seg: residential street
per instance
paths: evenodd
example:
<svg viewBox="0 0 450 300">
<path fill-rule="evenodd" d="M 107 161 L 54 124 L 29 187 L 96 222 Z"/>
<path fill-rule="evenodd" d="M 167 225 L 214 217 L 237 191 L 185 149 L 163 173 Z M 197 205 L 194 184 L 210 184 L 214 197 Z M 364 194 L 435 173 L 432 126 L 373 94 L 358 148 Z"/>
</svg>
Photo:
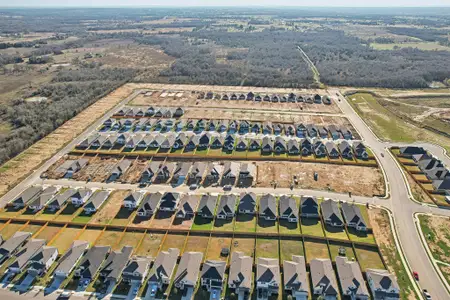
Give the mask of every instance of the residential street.
<svg viewBox="0 0 450 300">
<path fill-rule="evenodd" d="M 403 252 L 412 270 L 418 272 L 420 276 L 419 288 L 428 290 L 434 299 L 450 299 L 450 295 L 435 270 L 421 242 L 415 223 L 414 214 L 418 212 L 436 214 L 450 217 L 450 210 L 419 204 L 410 199 L 408 187 L 402 174 L 401 168 L 390 154 L 387 148 L 393 145 L 403 145 L 395 143 L 386 143 L 379 140 L 340 93 L 341 102 L 337 102 L 343 113 L 348 118 L 360 135 L 367 146 L 371 148 L 384 170 L 388 184 L 389 197 L 386 199 L 354 196 L 350 198 L 348 194 L 342 194 L 325 191 L 298 189 L 291 190 L 286 188 L 251 188 L 252 192 L 259 194 L 267 193 L 280 194 L 308 195 L 326 197 L 347 201 L 352 201 L 386 207 L 392 211 Z M 79 187 L 115 189 L 139 189 L 137 185 L 116 183 L 84 182 L 68 180 L 41 180 L 39 175 L 82 140 L 86 135 L 100 125 L 108 117 L 106 116 L 95 122 L 80 136 L 71 142 L 21 183 L 0 199 L 1 206 L 28 186 L 36 183 Z M 439 146 L 428 144 L 418 143 L 419 146 L 423 146 L 433 154 L 437 156 L 450 167 L 450 159 Z M 209 187 L 191 191 L 188 186 L 177 187 L 178 192 L 213 193 L 225 193 L 221 187 Z M 174 190 L 170 185 L 152 185 L 142 189 L 151 192 L 161 192 Z M 7 291 L 0 290 L 0 299 L 23 299 L 23 297 Z M 125 104 L 141 92 L 138 90 L 122 101 L 116 108 Z M 27 295 L 27 298 L 44 299 L 55 299 L 47 297 L 43 297 L 42 293 L 37 296 Z M 232 193 L 239 193 L 248 189 L 233 188 Z M 333 94 L 339 93 L 339 89 L 329 89 Z"/>
<path fill-rule="evenodd" d="M 338 104 L 343 112 L 349 119 L 353 125 L 357 130 L 367 145 L 371 148 L 383 167 L 389 184 L 390 198 L 390 207 L 393 213 L 402 249 L 412 270 L 418 272 L 420 277 L 419 285 L 421 289 L 427 289 L 434 299 L 449 299 L 450 295 L 437 274 L 421 242 L 420 237 L 416 229 L 413 213 L 420 212 L 424 212 L 450 216 L 450 211 L 444 209 L 430 208 L 413 202 L 409 197 L 408 188 L 403 178 L 401 168 L 387 150 L 388 144 L 379 141 L 373 133 L 341 94 L 339 94 L 341 100 Z M 444 155 L 437 150 L 436 146 L 434 146 L 432 152 L 442 158 Z M 448 156 L 444 162 L 449 162 Z M 428 145 L 422 145 L 428 149 Z M 383 152 L 384 157 L 380 156 Z M 338 89 L 332 92 L 338 92 Z"/>
</svg>

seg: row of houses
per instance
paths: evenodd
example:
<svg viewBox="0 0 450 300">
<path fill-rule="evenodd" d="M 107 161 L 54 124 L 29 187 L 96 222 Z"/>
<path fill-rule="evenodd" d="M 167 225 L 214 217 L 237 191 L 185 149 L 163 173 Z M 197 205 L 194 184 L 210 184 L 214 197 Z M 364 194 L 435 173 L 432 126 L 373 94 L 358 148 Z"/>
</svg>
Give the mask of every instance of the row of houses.
<svg viewBox="0 0 450 300">
<path fill-rule="evenodd" d="M 227 151 L 260 151 L 267 154 L 273 153 L 280 154 L 287 153 L 293 155 L 297 155 L 323 157 L 337 158 L 341 157 L 349 159 L 356 157 L 360 159 L 368 159 L 369 155 L 365 146 L 361 141 L 353 141 L 341 140 L 337 142 L 318 138 L 288 138 L 280 136 L 238 136 L 230 134 L 213 134 L 209 133 L 199 134 L 180 133 L 178 134 L 172 133 L 162 134 L 136 134 L 132 135 L 122 134 L 112 134 L 106 135 L 97 133 L 90 136 L 79 143 L 75 148 L 80 150 L 91 149 L 122 149 L 125 151 L 135 151 L 155 150 L 159 149 L 167 151 L 172 151 L 182 150 L 185 152 L 191 152 L 195 150 L 220 149 Z"/>
<path fill-rule="evenodd" d="M 120 250 L 112 251 L 110 246 L 97 246 L 89 247 L 89 242 L 76 240 L 66 252 L 62 254 L 52 272 L 53 281 L 61 282 L 73 273 L 81 288 L 85 288 L 95 278 L 110 286 L 115 286 L 119 281 L 139 287 L 147 280 L 149 296 L 153 297 L 173 280 L 174 285 L 186 295 L 191 295 L 198 282 L 199 276 L 201 286 L 213 295 L 220 295 L 226 280 L 226 261 L 207 260 L 202 264 L 203 254 L 199 252 L 186 252 L 182 255 L 177 268 L 175 268 L 180 254 L 179 249 L 171 248 L 166 251 L 160 251 L 156 258 L 132 256 L 133 247 L 125 246 Z M 34 277 L 44 275 L 57 260 L 58 252 L 56 247 L 45 246 L 45 240 L 31 239 L 31 232 L 18 232 L 0 245 L 0 263 L 4 263 L 8 258 L 15 257 L 14 261 L 7 268 L 8 273 L 17 274 L 25 271 Z M 336 268 L 342 294 L 353 299 L 369 299 L 370 295 L 363 278 L 361 270 L 357 262 L 349 261 L 344 257 L 336 257 Z M 322 296 L 328 299 L 338 299 L 339 289 L 331 261 L 327 259 L 311 259 L 310 266 L 312 293 L 317 296 Z M 293 256 L 291 261 L 283 260 L 283 288 L 297 299 L 308 299 L 310 293 L 305 259 L 301 256 Z M 231 256 L 227 286 L 240 296 L 248 295 L 252 289 L 253 273 L 253 258 L 241 252 L 233 252 Z M 272 295 L 277 294 L 282 285 L 280 268 L 278 259 L 258 258 L 256 262 L 255 286 L 259 299 L 267 299 Z M 367 269 L 366 272 L 367 282 L 374 299 L 399 299 L 399 287 L 395 277 L 386 270 Z"/>
<path fill-rule="evenodd" d="M 85 213 L 95 213 L 109 197 L 110 191 L 102 190 L 93 190 L 85 188 L 69 188 L 59 193 L 59 189 L 53 186 L 45 187 L 35 185 L 37 186 L 31 186 L 27 188 L 15 198 L 10 201 L 7 205 L 15 208 L 16 209 L 21 209 L 26 207 L 35 212 L 39 211 L 45 208 L 54 211 L 61 209 L 65 204 L 70 203 L 77 207 L 83 206 Z"/>
<path fill-rule="evenodd" d="M 251 186 L 256 179 L 257 175 L 257 166 L 253 163 L 241 163 L 232 161 L 228 161 L 223 164 L 208 162 L 197 162 L 193 163 L 187 162 L 170 162 L 150 161 L 142 172 L 140 180 L 141 184 L 160 183 L 165 183 L 169 181 L 174 185 L 180 185 L 184 183 L 189 185 L 196 184 L 210 185 L 215 183 L 219 183 L 224 186 L 225 185 Z"/>
<path fill-rule="evenodd" d="M 104 121 L 99 131 L 104 132 L 110 131 L 125 132 L 172 132 L 179 132 L 183 131 L 199 133 L 208 132 L 226 133 L 233 134 L 237 133 L 241 135 L 249 133 L 269 135 L 283 135 L 291 137 L 305 138 L 308 137 L 313 138 L 315 137 L 336 139 L 345 139 L 350 140 L 354 138 L 351 130 L 345 126 L 333 125 L 321 125 L 298 123 L 280 123 L 268 121 L 263 122 L 242 120 L 231 120 L 225 119 L 221 120 L 213 119 L 167 119 L 145 118 L 135 119 L 127 118 L 117 119 L 111 118 Z"/>
<path fill-rule="evenodd" d="M 183 108 L 179 107 L 170 108 L 162 107 L 155 107 L 151 106 L 147 107 L 129 107 L 125 106 L 113 113 L 113 117 L 117 117 L 120 118 L 124 117 L 135 118 L 147 117 L 164 118 L 179 118 L 183 116 L 185 112 Z"/>
<path fill-rule="evenodd" d="M 284 94 L 262 94 L 250 92 L 248 93 L 215 93 L 211 91 L 205 93 L 200 93 L 197 98 L 199 99 L 212 100 L 241 100 L 261 102 L 261 101 L 278 103 L 276 102 L 303 103 L 301 102 L 307 103 L 324 104 L 331 105 L 331 99 L 328 95 L 322 96 L 318 94 L 312 95 L 304 95 L 292 93 Z"/>
<path fill-rule="evenodd" d="M 437 158 L 429 154 L 424 148 L 420 147 L 410 146 L 405 147 L 401 147 L 399 150 L 400 156 L 408 158 L 412 158 L 419 168 L 432 183 L 434 190 L 438 193 L 440 193 L 448 196 L 449 202 L 450 200 L 450 171 L 444 164 L 444 163 Z"/>
</svg>

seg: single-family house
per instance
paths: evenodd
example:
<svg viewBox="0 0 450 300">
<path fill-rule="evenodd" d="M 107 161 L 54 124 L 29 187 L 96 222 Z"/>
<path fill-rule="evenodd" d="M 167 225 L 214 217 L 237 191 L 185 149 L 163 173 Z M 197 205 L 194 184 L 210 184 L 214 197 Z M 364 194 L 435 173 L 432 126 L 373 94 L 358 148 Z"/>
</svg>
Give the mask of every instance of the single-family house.
<svg viewBox="0 0 450 300">
<path fill-rule="evenodd" d="M 307 131 L 306 126 L 302 123 L 300 123 L 295 125 L 296 129 L 296 133 L 297 137 L 302 138 L 306 138 L 307 136 Z"/>
<path fill-rule="evenodd" d="M 292 255 L 292 261 L 283 260 L 283 267 L 284 289 L 290 292 L 293 298 L 297 300 L 307 300 L 309 295 L 309 283 L 307 278 L 306 263 L 303 256 Z"/>
<path fill-rule="evenodd" d="M 231 121 L 227 120 L 221 119 L 223 120 L 220 120 L 218 125 L 217 132 L 224 132 L 228 131 L 228 127 L 230 122 Z"/>
<path fill-rule="evenodd" d="M 239 125 L 239 121 L 237 120 L 232 120 L 229 122 L 228 129 L 228 133 L 233 134 L 237 132 Z"/>
<path fill-rule="evenodd" d="M 56 260 L 58 256 L 58 249 L 55 247 L 48 246 L 44 246 L 30 258 L 28 266 L 27 273 L 35 277 L 45 274 Z"/>
<path fill-rule="evenodd" d="M 95 213 L 102 205 L 107 199 L 109 196 L 110 192 L 108 191 L 101 190 L 94 193 L 89 199 L 89 200 L 83 208 L 84 212 L 87 214 Z"/>
<path fill-rule="evenodd" d="M 221 195 L 220 200 L 219 205 L 218 205 L 216 217 L 219 219 L 230 219 L 234 217 L 235 216 L 236 204 L 236 195 L 232 194 Z"/>
<path fill-rule="evenodd" d="M 241 166 L 239 173 L 239 180 L 238 185 L 241 186 L 250 186 L 256 178 L 257 173 L 256 175 L 257 168 L 255 164 L 251 163 L 242 163 Z"/>
<path fill-rule="evenodd" d="M 72 160 L 67 160 L 61 165 L 55 169 L 55 173 L 59 174 L 65 177 L 66 178 L 72 178 L 74 174 L 81 170 L 84 166 L 86 166 L 89 161 L 88 159 L 78 159 L 74 160 L 70 159 Z"/>
<path fill-rule="evenodd" d="M 285 219 L 289 221 L 290 222 L 297 222 L 298 220 L 298 208 L 295 199 L 291 197 L 286 195 L 282 195 L 279 199 L 279 215 L 280 219 Z"/>
<path fill-rule="evenodd" d="M 199 197 L 196 195 L 192 195 L 186 194 L 181 197 L 175 216 L 175 218 L 182 219 L 189 219 L 193 218 L 198 203 Z"/>
<path fill-rule="evenodd" d="M 284 125 L 280 123 L 274 123 L 273 126 L 273 133 L 274 135 L 278 135 L 282 134 L 284 127 Z"/>
<path fill-rule="evenodd" d="M 339 146 L 339 150 L 343 158 L 350 159 L 354 158 L 353 157 L 353 154 L 352 149 L 349 143 L 345 140 L 341 142 L 340 141 L 338 148 Z"/>
<path fill-rule="evenodd" d="M 334 159 L 335 159 L 339 158 L 340 154 L 338 149 L 334 142 L 330 141 L 327 141 L 325 144 L 325 145 L 329 158 Z"/>
<path fill-rule="evenodd" d="M 374 300 L 389 300 L 400 299 L 400 288 L 397 281 L 396 277 L 387 270 L 373 269 L 367 269 L 366 274 L 367 282 L 371 291 Z"/>
<path fill-rule="evenodd" d="M 314 103 L 319 104 L 323 103 L 322 102 L 322 96 L 317 94 L 315 95 L 314 96 Z"/>
<path fill-rule="evenodd" d="M 311 138 L 318 137 L 318 131 L 317 127 L 313 124 L 307 124 L 306 127 L 307 132 L 309 137 Z"/>
<path fill-rule="evenodd" d="M 25 207 L 29 203 L 37 197 L 39 196 L 42 191 L 43 190 L 41 186 L 31 186 L 27 188 L 26 188 L 22 193 L 7 204 L 10 206 L 12 206 L 17 209 Z"/>
<path fill-rule="evenodd" d="M 241 136 L 237 138 L 236 146 L 236 150 L 239 151 L 246 151 L 248 148 L 248 140 L 244 137 Z"/>
<path fill-rule="evenodd" d="M 166 162 L 165 164 L 160 166 L 156 175 L 155 181 L 159 183 L 167 182 L 171 177 L 176 167 L 176 163 L 172 162 Z"/>
<path fill-rule="evenodd" d="M 211 141 L 210 148 L 213 149 L 219 149 L 223 147 L 224 145 L 225 138 L 221 135 L 214 135 L 211 137 Z"/>
<path fill-rule="evenodd" d="M 81 259 L 86 250 L 89 248 L 89 243 L 85 241 L 75 240 L 67 251 L 63 254 L 59 260 L 59 263 L 55 270 L 53 274 L 55 278 L 59 278 L 63 280 L 68 277 L 77 264 Z"/>
<path fill-rule="evenodd" d="M 205 186 L 206 185 L 218 182 L 223 172 L 224 168 L 224 166 L 217 163 L 208 163 L 207 168 L 207 170 L 204 182 L 205 182 Z"/>
<path fill-rule="evenodd" d="M 244 192 L 240 194 L 240 198 L 238 206 L 238 210 L 240 214 L 255 214 L 256 210 L 256 194 L 252 192 L 248 193 Z"/>
<path fill-rule="evenodd" d="M 287 97 L 288 101 L 288 102 L 295 103 L 297 100 L 297 96 L 293 93 L 289 93 Z"/>
<path fill-rule="evenodd" d="M 14 274 L 22 273 L 28 266 L 31 258 L 37 253 L 45 246 L 46 242 L 44 239 L 31 239 L 15 254 L 16 258 L 13 263 L 8 266 L 7 272 Z"/>
<path fill-rule="evenodd" d="M 253 99 L 254 101 L 255 96 L 256 95 L 252 92 L 249 92 L 247 95 L 246 100 L 252 101 Z"/>
<path fill-rule="evenodd" d="M 77 190 L 72 188 L 69 188 L 63 192 L 56 195 L 46 204 L 47 209 L 55 211 L 60 209 L 71 197 L 71 196 L 77 192 Z"/>
<path fill-rule="evenodd" d="M 31 237 L 32 235 L 31 233 L 27 232 L 17 231 L 19 232 L 14 233 L 10 238 L 3 242 L 3 243 L 0 248 L 0 264 L 1 264 L 6 260 L 14 255 L 21 248 L 26 244 Z"/>
<path fill-rule="evenodd" d="M 318 135 L 319 137 L 324 139 L 328 138 L 328 130 L 326 126 L 319 126 L 318 129 Z"/>
<path fill-rule="evenodd" d="M 250 122 L 246 120 L 241 120 L 239 126 L 239 133 L 242 134 L 248 133 L 250 130 Z"/>
<path fill-rule="evenodd" d="M 338 129 L 339 128 L 335 125 L 333 124 L 329 126 L 328 125 L 328 130 L 333 140 L 335 140 L 342 139 L 343 137 Z"/>
<path fill-rule="evenodd" d="M 261 133 L 262 125 L 262 123 L 260 122 L 252 122 L 251 128 L 251 132 L 254 133 L 258 134 Z"/>
<path fill-rule="evenodd" d="M 225 138 L 223 146 L 224 150 L 228 151 L 232 151 L 234 148 L 235 140 L 235 136 L 231 134 L 228 134 Z"/>
<path fill-rule="evenodd" d="M 441 180 L 434 180 L 432 183 L 433 187 L 435 192 L 440 193 L 448 193 L 450 190 L 450 177 L 446 177 L 445 179 Z"/>
<path fill-rule="evenodd" d="M 110 285 L 115 285 L 119 280 L 123 270 L 127 263 L 130 258 L 133 251 L 133 247 L 129 246 L 125 246 L 120 250 L 112 251 L 108 256 L 102 266 L 99 272 L 99 275 L 102 281 Z"/>
<path fill-rule="evenodd" d="M 274 142 L 272 138 L 268 136 L 264 136 L 262 140 L 261 148 L 261 152 L 264 153 L 268 154 L 273 152 Z"/>
<path fill-rule="evenodd" d="M 240 164 L 236 162 L 232 161 L 228 161 L 224 163 L 223 168 L 222 181 L 222 185 L 228 185 L 226 184 L 234 185 L 239 174 L 240 168 Z"/>
<path fill-rule="evenodd" d="M 299 143 L 300 150 L 302 155 L 304 156 L 308 156 L 312 154 L 313 152 L 313 146 L 309 138 L 302 138 Z"/>
<path fill-rule="evenodd" d="M 75 146 L 77 147 L 75 148 L 80 149 L 85 149 L 89 148 L 94 141 L 98 139 L 97 138 L 101 135 L 99 133 L 95 133 L 90 135 Z"/>
<path fill-rule="evenodd" d="M 136 283 L 139 287 L 143 283 L 149 271 L 151 262 L 151 258 L 147 257 L 134 257 L 128 261 L 125 267 L 122 272 L 122 280 L 130 285 L 135 285 Z"/>
<path fill-rule="evenodd" d="M 276 138 L 275 136 L 274 149 L 275 153 L 285 153 L 287 149 L 286 141 L 285 141 L 283 137 L 279 136 L 277 136 Z"/>
<path fill-rule="evenodd" d="M 318 157 L 323 157 L 325 156 L 327 152 L 326 153 L 326 148 L 323 142 L 317 138 L 313 140 L 313 144 L 314 152 L 317 158 Z"/>
<path fill-rule="evenodd" d="M 148 183 L 152 181 L 152 180 L 158 172 L 161 166 L 161 162 L 155 161 L 151 161 L 151 162 L 147 164 L 146 168 L 144 170 L 141 175 L 140 182 L 143 183 Z"/>
<path fill-rule="evenodd" d="M 320 205 L 321 207 L 322 216 L 325 223 L 326 224 L 333 227 L 343 227 L 344 223 L 337 202 L 330 199 L 324 199 L 326 200 L 322 201 Z"/>
<path fill-rule="evenodd" d="M 212 135 L 209 133 L 205 133 L 200 136 L 198 145 L 198 149 L 204 149 L 208 148 L 209 144 L 210 144 L 211 138 Z"/>
<path fill-rule="evenodd" d="M 268 135 L 273 134 L 273 127 L 272 122 L 268 121 L 264 122 L 262 126 L 262 130 L 264 135 Z"/>
<path fill-rule="evenodd" d="M 230 289 L 234 289 L 234 293 L 240 297 L 246 295 L 247 295 L 251 292 L 252 284 L 252 279 L 253 257 L 247 256 L 242 252 L 233 252 L 231 258 L 228 280 L 228 286 Z"/>
<path fill-rule="evenodd" d="M 123 202 L 122 206 L 126 208 L 133 209 L 137 208 L 140 204 L 143 198 L 143 193 L 138 191 L 130 191 L 125 197 L 123 200 Z"/>
<path fill-rule="evenodd" d="M 189 136 L 189 138 L 187 142 L 185 147 L 185 151 L 192 151 L 196 149 L 198 147 L 200 139 L 200 135 L 198 135 L 194 134 L 194 135 Z"/>
<path fill-rule="evenodd" d="M 118 180 L 130 167 L 132 162 L 132 160 L 127 159 L 123 159 L 113 168 L 108 179 L 110 182 Z"/>
<path fill-rule="evenodd" d="M 337 299 L 338 295 L 338 286 L 337 281 L 335 277 L 333 267 L 330 259 L 319 259 L 315 258 L 310 261 L 311 284 L 313 288 L 313 294 L 317 296 L 321 296 L 328 300 Z"/>
<path fill-rule="evenodd" d="M 295 126 L 292 124 L 285 124 L 284 127 L 284 131 L 287 136 L 295 136 L 296 134 Z"/>
<path fill-rule="evenodd" d="M 162 194 L 158 192 L 154 193 L 149 193 L 144 196 L 139 207 L 137 211 L 137 215 L 140 217 L 149 217 L 155 214 L 159 203 L 162 197 Z"/>
<path fill-rule="evenodd" d="M 87 252 L 74 272 L 74 276 L 79 279 L 79 285 L 85 288 L 92 280 L 96 275 L 100 268 L 104 260 L 106 255 L 110 252 L 111 248 L 110 246 L 92 246 Z"/>
<path fill-rule="evenodd" d="M 340 131 L 342 135 L 345 138 L 343 139 L 349 140 L 353 139 L 353 135 L 351 131 L 351 130 L 346 127 L 342 126 L 341 128 L 340 126 Z"/>
<path fill-rule="evenodd" d="M 341 206 L 342 210 L 345 221 L 348 227 L 356 229 L 358 231 L 367 231 L 367 224 L 361 212 L 360 206 L 356 205 L 345 202 L 341 204 Z"/>
<path fill-rule="evenodd" d="M 203 253 L 199 252 L 185 252 L 182 256 L 175 275 L 174 279 L 174 283 L 175 287 L 181 290 L 187 292 L 190 288 L 192 292 L 195 287 L 196 287 L 200 270 L 200 266 L 203 258 Z"/>
<path fill-rule="evenodd" d="M 160 201 L 159 208 L 159 210 L 164 211 L 170 211 L 174 212 L 177 208 L 180 197 L 180 194 L 176 192 L 165 192 L 162 197 Z"/>
<path fill-rule="evenodd" d="M 153 266 L 149 273 L 148 284 L 150 290 L 152 295 L 158 289 L 162 289 L 163 286 L 169 284 L 180 252 L 178 248 L 170 248 L 166 251 L 160 251 L 157 256 Z"/>
<path fill-rule="evenodd" d="M 89 189 L 84 188 L 81 188 L 74 190 L 72 194 L 70 196 L 70 202 L 75 206 L 80 206 L 84 205 L 92 194 L 92 191 Z"/>
<path fill-rule="evenodd" d="M 251 151 L 255 151 L 260 149 L 261 145 L 261 141 L 260 138 L 256 138 L 256 137 L 254 138 L 250 138 L 249 141 L 248 149 Z"/>
<path fill-rule="evenodd" d="M 352 145 L 353 151 L 356 157 L 359 159 L 367 160 L 369 157 L 366 147 L 361 141 L 354 141 Z"/>
<path fill-rule="evenodd" d="M 348 261 L 347 257 L 337 256 L 336 259 L 336 266 L 339 280 L 343 295 L 351 299 L 366 300 L 371 299 L 367 288 L 360 268 L 358 262 L 354 261 Z"/>
<path fill-rule="evenodd" d="M 214 214 L 217 200 L 218 196 L 209 194 L 205 194 L 201 196 L 200 202 L 197 210 L 197 214 L 203 218 L 212 219 L 214 218 Z"/>
<path fill-rule="evenodd" d="M 178 185 L 180 185 L 185 182 L 187 176 L 188 176 L 190 168 L 191 168 L 192 164 L 193 163 L 187 162 L 180 162 L 178 163 L 177 164 L 175 170 L 172 177 L 172 183 Z"/>
<path fill-rule="evenodd" d="M 179 133 L 175 140 L 173 147 L 175 149 L 180 149 L 184 148 L 187 143 L 190 139 L 186 132 L 182 132 L 180 133 Z"/>
<path fill-rule="evenodd" d="M 278 259 L 268 258 L 263 258 L 259 257 L 261 258 L 257 258 L 256 282 L 256 287 L 258 299 L 267 299 L 273 295 L 279 294 L 278 293 L 281 282 L 279 263 Z"/>
<path fill-rule="evenodd" d="M 202 267 L 201 274 L 201 286 L 211 293 L 215 295 L 217 299 L 221 297 L 220 296 L 225 278 L 226 261 L 206 260 Z"/>
<path fill-rule="evenodd" d="M 201 182 L 205 176 L 205 175 L 207 168 L 207 163 L 203 162 L 195 162 L 192 167 L 188 176 L 188 180 L 189 184 L 195 183 L 197 184 Z"/>
<path fill-rule="evenodd" d="M 46 188 L 39 195 L 35 197 L 29 202 L 28 203 L 28 207 L 29 209 L 34 211 L 38 211 L 44 208 L 47 203 L 53 198 L 58 189 L 54 186 L 50 186 Z"/>
<path fill-rule="evenodd" d="M 300 212 L 302 217 L 309 218 L 318 218 L 319 216 L 319 205 L 316 197 L 312 196 L 303 196 L 301 197 L 300 208 Z"/>
<path fill-rule="evenodd" d="M 300 150 L 298 141 L 296 139 L 290 138 L 287 144 L 287 150 L 290 155 L 296 155 L 300 154 Z"/>
<path fill-rule="evenodd" d="M 444 167 L 437 167 L 429 170 L 425 170 L 424 173 L 429 180 L 443 180 L 446 178 L 450 177 L 450 172 Z"/>
<path fill-rule="evenodd" d="M 260 198 L 259 205 L 259 217 L 263 219 L 268 221 L 272 221 L 276 220 L 277 216 L 276 207 L 276 201 L 275 197 L 271 194 L 265 194 Z"/>
</svg>

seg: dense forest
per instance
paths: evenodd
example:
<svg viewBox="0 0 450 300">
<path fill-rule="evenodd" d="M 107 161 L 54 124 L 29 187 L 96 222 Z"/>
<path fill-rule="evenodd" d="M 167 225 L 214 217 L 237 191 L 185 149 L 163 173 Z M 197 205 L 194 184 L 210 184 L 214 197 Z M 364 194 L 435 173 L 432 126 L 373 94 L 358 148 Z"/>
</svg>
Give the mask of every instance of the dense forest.
<svg viewBox="0 0 450 300">
<path fill-rule="evenodd" d="M 11 105 L 0 105 L 0 120 L 5 121 L 12 126 L 12 130 L 7 134 L 0 134 L 0 163 L 1 163 L 13 157 L 35 142 L 48 134 L 98 99 L 115 89 L 136 75 L 136 71 L 129 69 L 111 69 L 89 68 L 80 68 L 79 70 L 67 71 L 62 71 L 54 77 L 51 83 L 44 85 L 30 96 L 39 96 L 46 97 L 50 100 L 42 102 L 29 102 L 22 100 L 17 100 Z"/>
</svg>

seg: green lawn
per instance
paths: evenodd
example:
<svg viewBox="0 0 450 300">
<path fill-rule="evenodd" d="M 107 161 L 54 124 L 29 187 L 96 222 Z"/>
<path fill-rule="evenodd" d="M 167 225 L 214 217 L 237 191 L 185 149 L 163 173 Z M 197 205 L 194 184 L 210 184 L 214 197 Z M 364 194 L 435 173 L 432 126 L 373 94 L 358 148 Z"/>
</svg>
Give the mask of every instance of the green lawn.
<svg viewBox="0 0 450 300">
<path fill-rule="evenodd" d="M 238 214 L 236 218 L 235 223 L 234 231 L 243 232 L 255 232 L 256 230 L 256 216 L 252 215 L 244 214 Z"/>
<path fill-rule="evenodd" d="M 155 233 L 147 233 L 143 240 L 142 241 L 141 245 L 135 250 L 135 254 L 139 256 L 143 256 L 156 257 L 163 238 L 165 234 Z"/>
<path fill-rule="evenodd" d="M 318 258 L 329 259 L 329 252 L 327 244 L 324 242 L 305 240 L 304 246 L 305 248 L 305 252 L 307 263 L 308 263 L 313 259 Z"/>
<path fill-rule="evenodd" d="M 265 258 L 278 258 L 279 253 L 278 246 L 279 240 L 277 239 L 262 238 L 258 238 L 257 237 L 255 250 L 256 254 L 255 254 L 258 259 L 260 257 Z"/>
<path fill-rule="evenodd" d="M 81 233 L 82 229 L 81 227 L 66 227 L 53 241 L 50 246 L 54 246 L 58 248 L 58 252 L 62 255 L 72 244 L 74 240 L 76 240 L 78 235 Z"/>
<path fill-rule="evenodd" d="M 316 218 L 305 218 L 301 217 L 300 220 L 301 226 L 301 230 L 302 234 L 307 235 L 324 237 L 324 233 L 322 227 L 322 225 L 320 219 Z"/>
<path fill-rule="evenodd" d="M 332 260 L 335 261 L 336 257 L 339 256 L 339 252 L 340 248 L 346 249 L 345 250 L 345 256 L 350 260 L 354 259 L 355 260 L 356 260 L 356 256 L 350 244 L 334 242 L 330 242 L 329 244 L 329 248 L 331 255 Z"/>
<path fill-rule="evenodd" d="M 257 232 L 272 233 L 278 233 L 278 224 L 277 220 L 271 221 L 265 220 L 261 218 L 258 218 L 257 227 Z"/>
<path fill-rule="evenodd" d="M 233 231 L 234 229 L 234 218 L 232 219 L 217 219 L 216 217 L 214 224 L 214 230 L 217 231 Z"/>
<path fill-rule="evenodd" d="M 304 249 L 303 242 L 300 240 L 296 240 L 280 239 L 280 257 L 281 261 L 288 260 L 292 260 L 292 255 L 297 255 L 304 256 Z"/>
<path fill-rule="evenodd" d="M 300 234 L 300 227 L 297 221 L 296 223 L 290 222 L 286 221 L 288 220 L 280 219 L 279 222 L 279 233 L 282 234 Z"/>
<path fill-rule="evenodd" d="M 209 235 L 190 235 L 187 239 L 185 247 L 184 252 L 197 252 L 206 253 L 210 237 Z"/>
<path fill-rule="evenodd" d="M 243 252 L 245 255 L 253 257 L 254 256 L 255 244 L 256 241 L 255 238 L 245 238 L 241 237 L 237 238 L 235 237 L 232 242 L 231 254 L 232 253 L 238 251 Z"/>
<path fill-rule="evenodd" d="M 346 232 L 344 228 L 335 227 L 324 224 L 325 234 L 328 238 L 338 239 L 343 240 L 348 240 L 348 237 Z"/>
<path fill-rule="evenodd" d="M 360 242 L 367 243 L 376 244 L 375 238 L 374 238 L 373 234 L 365 232 L 358 231 L 352 228 L 348 228 L 348 232 L 349 234 L 350 240 L 356 242 Z"/>
<path fill-rule="evenodd" d="M 362 270 L 365 270 L 369 268 L 376 269 L 385 269 L 380 255 L 375 249 L 371 249 L 366 247 L 359 246 L 355 246 L 356 255 L 359 262 Z"/>
<path fill-rule="evenodd" d="M 196 230 L 211 230 L 213 225 L 213 219 L 208 219 L 197 215 L 194 219 L 193 226 L 192 224 L 191 230 L 195 231 Z"/>
</svg>

